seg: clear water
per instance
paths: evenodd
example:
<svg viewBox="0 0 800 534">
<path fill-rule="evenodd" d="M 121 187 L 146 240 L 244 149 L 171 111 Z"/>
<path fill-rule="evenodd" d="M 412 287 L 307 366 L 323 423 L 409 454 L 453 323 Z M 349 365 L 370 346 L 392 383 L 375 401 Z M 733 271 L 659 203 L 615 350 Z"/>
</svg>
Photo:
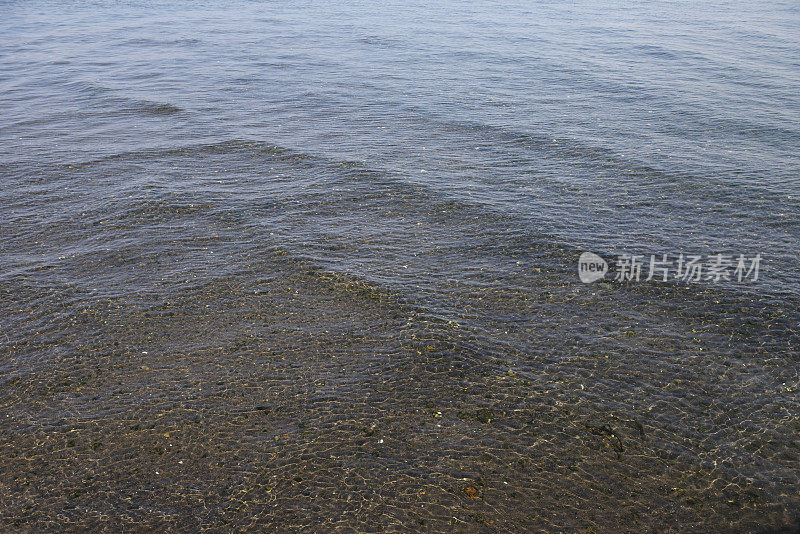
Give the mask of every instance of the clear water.
<svg viewBox="0 0 800 534">
<path fill-rule="evenodd" d="M 16 529 L 217 528 L 447 530 L 779 530 L 798 528 L 800 431 L 797 243 L 800 239 L 800 9 L 796 3 L 686 2 L 447 2 L 394 2 L 4 2 L 0 4 L 0 326 L 0 428 L 5 444 L 0 478 L 0 520 Z M 761 279 L 749 284 L 579 283 L 575 263 L 583 249 L 611 258 L 623 253 L 762 254 Z"/>
</svg>

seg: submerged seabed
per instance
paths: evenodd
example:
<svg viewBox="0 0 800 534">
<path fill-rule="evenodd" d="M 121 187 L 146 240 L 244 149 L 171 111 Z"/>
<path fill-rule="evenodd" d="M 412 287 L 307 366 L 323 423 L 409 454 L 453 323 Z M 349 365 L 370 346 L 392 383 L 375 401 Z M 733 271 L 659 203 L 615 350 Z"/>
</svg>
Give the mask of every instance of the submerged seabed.
<svg viewBox="0 0 800 534">
<path fill-rule="evenodd" d="M 88 162 L 59 165 L 6 165 L 4 252 L 9 260 L 1 280 L 0 525 L 19 531 L 103 530 L 391 530 L 771 531 L 797 528 L 800 501 L 797 306 L 795 301 L 709 285 L 579 283 L 574 267 L 579 252 L 515 224 L 515 219 L 396 179 L 353 162 L 329 160 L 257 142 L 240 140 L 173 150 L 133 152 Z"/>
</svg>

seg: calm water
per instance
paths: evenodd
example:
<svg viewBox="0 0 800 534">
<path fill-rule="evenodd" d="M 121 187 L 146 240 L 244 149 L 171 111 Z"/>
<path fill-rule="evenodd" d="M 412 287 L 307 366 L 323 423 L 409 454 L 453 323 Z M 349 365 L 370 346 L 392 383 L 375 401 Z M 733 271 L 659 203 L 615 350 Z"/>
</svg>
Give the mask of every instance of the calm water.
<svg viewBox="0 0 800 534">
<path fill-rule="evenodd" d="M 689 2 L 334 2 L 45 2 L 0 2 L 0 451 L 0 520 L 7 530 L 234 529 L 536 531 L 786 531 L 800 527 L 800 283 L 796 250 L 800 239 L 800 8 L 797 3 Z M 586 249 L 611 259 L 622 253 L 763 255 L 760 278 L 748 283 L 579 282 L 576 258 Z"/>
</svg>

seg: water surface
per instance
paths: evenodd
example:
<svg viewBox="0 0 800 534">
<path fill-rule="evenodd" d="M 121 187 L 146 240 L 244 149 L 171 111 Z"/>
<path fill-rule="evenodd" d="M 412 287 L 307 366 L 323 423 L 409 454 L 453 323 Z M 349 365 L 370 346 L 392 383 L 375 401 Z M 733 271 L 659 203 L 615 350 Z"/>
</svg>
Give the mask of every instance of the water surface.
<svg viewBox="0 0 800 534">
<path fill-rule="evenodd" d="M 0 440 L 0 522 L 15 530 L 223 529 L 410 530 L 780 531 L 798 527 L 800 430 L 797 242 L 800 237 L 800 38 L 800 10 L 794 2 L 640 2 L 386 2 L 51 2 L 35 1 L 0 3 L 0 268 Z M 610 259 L 625 253 L 763 255 L 760 279 L 750 283 L 579 282 L 575 264 L 584 249 Z"/>
</svg>

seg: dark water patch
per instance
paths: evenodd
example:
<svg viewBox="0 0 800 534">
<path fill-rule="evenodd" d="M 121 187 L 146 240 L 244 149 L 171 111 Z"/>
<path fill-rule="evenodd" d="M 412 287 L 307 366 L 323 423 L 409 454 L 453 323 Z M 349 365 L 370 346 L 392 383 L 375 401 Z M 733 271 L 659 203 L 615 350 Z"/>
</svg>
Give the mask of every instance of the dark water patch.
<svg viewBox="0 0 800 534">
<path fill-rule="evenodd" d="M 371 47 L 375 47 L 383 49 L 395 49 L 402 48 L 405 43 L 399 39 L 388 37 L 384 35 L 368 35 L 358 39 L 358 42 Z"/>
<path fill-rule="evenodd" d="M 129 108 L 131 109 L 122 111 L 128 111 L 136 113 L 141 113 L 155 115 L 170 115 L 183 112 L 184 110 L 174 105 L 167 103 L 160 103 L 143 101 L 134 108 Z"/>
<path fill-rule="evenodd" d="M 201 43 L 202 39 L 196 38 L 159 39 L 147 38 L 136 38 L 134 39 L 128 39 L 121 43 L 124 46 L 128 46 L 134 48 L 148 48 L 146 47 L 160 48 L 166 46 L 186 46 L 190 47 Z"/>
<path fill-rule="evenodd" d="M 288 148 L 253 140 L 235 139 L 217 143 L 189 145 L 181 147 L 148 149 L 139 151 L 125 152 L 109 155 L 99 159 L 65 164 L 67 168 L 78 168 L 96 165 L 108 161 L 125 160 L 129 161 L 148 160 L 152 158 L 165 158 L 171 156 L 182 156 L 186 158 L 207 155 L 221 155 L 244 152 L 257 155 L 262 154 L 272 158 L 283 158 L 287 161 L 293 161 L 314 158 L 311 154 L 302 153 Z"/>
</svg>

